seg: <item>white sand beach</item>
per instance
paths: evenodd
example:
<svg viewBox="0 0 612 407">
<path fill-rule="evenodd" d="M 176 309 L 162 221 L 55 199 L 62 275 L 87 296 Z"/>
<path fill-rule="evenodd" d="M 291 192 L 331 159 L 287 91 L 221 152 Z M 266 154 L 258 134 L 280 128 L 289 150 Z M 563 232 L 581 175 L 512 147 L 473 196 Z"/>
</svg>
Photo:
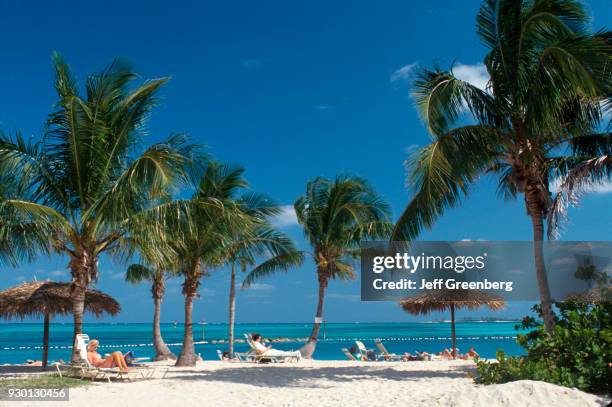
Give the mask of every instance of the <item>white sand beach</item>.
<svg viewBox="0 0 612 407">
<path fill-rule="evenodd" d="M 52 406 L 65 405 L 87 407 L 145 406 L 149 407 L 228 406 L 395 406 L 399 405 L 422 406 L 529 406 L 546 407 L 606 406 L 610 400 L 576 390 L 536 381 L 522 381 L 490 386 L 476 385 L 469 376 L 475 364 L 466 361 L 397 362 L 304 361 L 298 364 L 281 364 L 269 365 L 207 361 L 201 362 L 194 368 L 172 368 L 164 380 L 153 380 L 128 383 L 95 383 L 86 387 L 70 389 L 70 403 L 52 402 L 34 402 L 33 406 Z M 28 402 L 0 403 L 4 405 L 27 406 Z"/>
</svg>

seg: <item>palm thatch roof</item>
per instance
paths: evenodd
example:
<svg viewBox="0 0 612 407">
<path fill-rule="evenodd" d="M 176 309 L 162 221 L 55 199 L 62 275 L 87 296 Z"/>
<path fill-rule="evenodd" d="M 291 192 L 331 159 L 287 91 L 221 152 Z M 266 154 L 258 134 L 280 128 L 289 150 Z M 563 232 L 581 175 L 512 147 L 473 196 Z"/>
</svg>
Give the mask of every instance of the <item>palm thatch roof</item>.
<svg viewBox="0 0 612 407">
<path fill-rule="evenodd" d="M 446 289 L 432 290 L 400 301 L 400 305 L 404 310 L 413 314 L 428 314 L 431 312 L 448 310 L 452 304 L 456 309 L 465 308 L 472 310 L 478 309 L 485 304 L 490 310 L 502 310 L 505 306 L 505 302 L 502 297 L 477 290 L 460 289 L 456 290 Z"/>
<path fill-rule="evenodd" d="M 25 317 L 38 314 L 65 315 L 72 312 L 71 284 L 67 282 L 39 281 L 33 281 L 24 283 L 0 292 L 0 317 L 8 319 Z M 99 317 L 104 313 L 115 315 L 120 312 L 121 308 L 118 302 L 110 296 L 97 290 L 87 289 L 85 296 L 85 311 L 90 312 Z"/>
</svg>

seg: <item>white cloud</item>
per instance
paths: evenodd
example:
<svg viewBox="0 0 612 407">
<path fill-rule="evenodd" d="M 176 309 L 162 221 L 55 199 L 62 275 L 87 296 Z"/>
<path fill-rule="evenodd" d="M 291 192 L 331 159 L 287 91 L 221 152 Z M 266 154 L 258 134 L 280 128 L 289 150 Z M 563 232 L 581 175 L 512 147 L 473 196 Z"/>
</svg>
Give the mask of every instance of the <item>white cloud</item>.
<svg viewBox="0 0 612 407">
<path fill-rule="evenodd" d="M 250 285 L 249 285 L 248 289 L 250 290 L 263 291 L 273 290 L 274 288 L 274 286 L 270 284 L 258 283 L 254 283 Z"/>
<path fill-rule="evenodd" d="M 243 66 L 247 68 L 258 68 L 262 66 L 263 64 L 263 59 L 258 57 L 259 58 L 253 58 L 243 61 Z"/>
<path fill-rule="evenodd" d="M 281 207 L 281 212 L 277 215 L 272 218 L 271 221 L 272 224 L 277 227 L 284 227 L 288 226 L 297 225 L 298 223 L 294 208 L 292 205 L 285 205 Z"/>
<path fill-rule="evenodd" d="M 457 78 L 467 82 L 485 91 L 489 78 L 488 73 L 484 64 L 468 65 L 463 64 L 459 64 L 453 67 L 453 73 Z"/>
<path fill-rule="evenodd" d="M 417 63 L 411 63 L 413 64 L 408 64 L 394 71 L 390 78 L 391 82 L 404 81 L 408 80 L 410 79 L 412 75 L 414 70 L 418 65 Z"/>
<path fill-rule="evenodd" d="M 589 186 L 583 189 L 583 193 L 592 193 L 601 194 L 612 193 L 612 181 L 605 181 L 600 183 Z M 558 193 L 561 182 L 561 179 L 557 178 L 552 181 L 550 187 L 552 193 Z"/>
</svg>

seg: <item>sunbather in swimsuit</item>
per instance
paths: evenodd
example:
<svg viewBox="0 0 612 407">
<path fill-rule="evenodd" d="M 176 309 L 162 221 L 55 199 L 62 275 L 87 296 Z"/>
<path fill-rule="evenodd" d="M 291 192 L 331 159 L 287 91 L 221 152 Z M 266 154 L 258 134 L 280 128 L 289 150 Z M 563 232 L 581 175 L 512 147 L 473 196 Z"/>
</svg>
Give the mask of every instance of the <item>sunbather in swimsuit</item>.
<svg viewBox="0 0 612 407">
<path fill-rule="evenodd" d="M 123 354 L 117 351 L 108 356 L 103 359 L 97 351 L 99 345 L 99 341 L 93 338 L 87 345 L 87 358 L 89 362 L 95 367 L 102 368 L 109 368 L 118 367 L 122 370 L 125 371 L 129 370 Z"/>
</svg>

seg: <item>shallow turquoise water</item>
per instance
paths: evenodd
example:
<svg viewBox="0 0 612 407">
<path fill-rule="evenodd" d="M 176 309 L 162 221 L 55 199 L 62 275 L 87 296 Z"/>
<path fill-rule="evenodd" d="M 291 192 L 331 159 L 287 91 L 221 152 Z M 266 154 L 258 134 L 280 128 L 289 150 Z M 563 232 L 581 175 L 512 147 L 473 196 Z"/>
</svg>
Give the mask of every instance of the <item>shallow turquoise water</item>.
<svg viewBox="0 0 612 407">
<path fill-rule="evenodd" d="M 327 360 L 344 359 L 341 349 L 352 346 L 355 339 L 364 341 L 368 348 L 374 348 L 374 338 L 382 338 L 390 352 L 398 353 L 420 351 L 435 352 L 451 347 L 450 334 L 450 324 L 445 322 L 424 323 L 328 323 L 322 331 L 314 358 Z M 513 328 L 517 322 L 458 322 L 456 326 L 459 350 L 465 351 L 472 345 L 483 357 L 492 358 L 499 348 L 512 355 L 522 354 L 522 349 L 514 342 L 517 331 Z M 133 350 L 137 356 L 150 356 L 154 354 L 151 344 L 152 329 L 150 323 L 111 324 L 97 323 L 84 325 L 84 332 L 101 341 L 103 354 L 115 350 Z M 0 328 L 0 363 L 23 363 L 26 359 L 41 359 L 42 323 L 1 323 Z M 263 324 L 236 324 L 236 338 L 242 338 L 245 333 L 258 332 L 266 338 L 303 338 L 309 336 L 311 325 L 304 323 Z M 227 324 L 194 325 L 194 340 L 202 343 L 196 344 L 196 351 L 205 359 L 217 359 L 216 349 L 226 350 L 227 344 L 214 342 L 227 339 Z M 72 324 L 52 324 L 50 331 L 50 360 L 69 359 L 72 331 Z M 179 353 L 183 330 L 183 325 L 162 324 L 162 335 L 174 353 Z M 298 349 L 302 343 L 295 341 L 273 343 L 276 349 Z M 235 350 L 242 351 L 247 350 L 247 345 L 238 343 Z"/>
</svg>

